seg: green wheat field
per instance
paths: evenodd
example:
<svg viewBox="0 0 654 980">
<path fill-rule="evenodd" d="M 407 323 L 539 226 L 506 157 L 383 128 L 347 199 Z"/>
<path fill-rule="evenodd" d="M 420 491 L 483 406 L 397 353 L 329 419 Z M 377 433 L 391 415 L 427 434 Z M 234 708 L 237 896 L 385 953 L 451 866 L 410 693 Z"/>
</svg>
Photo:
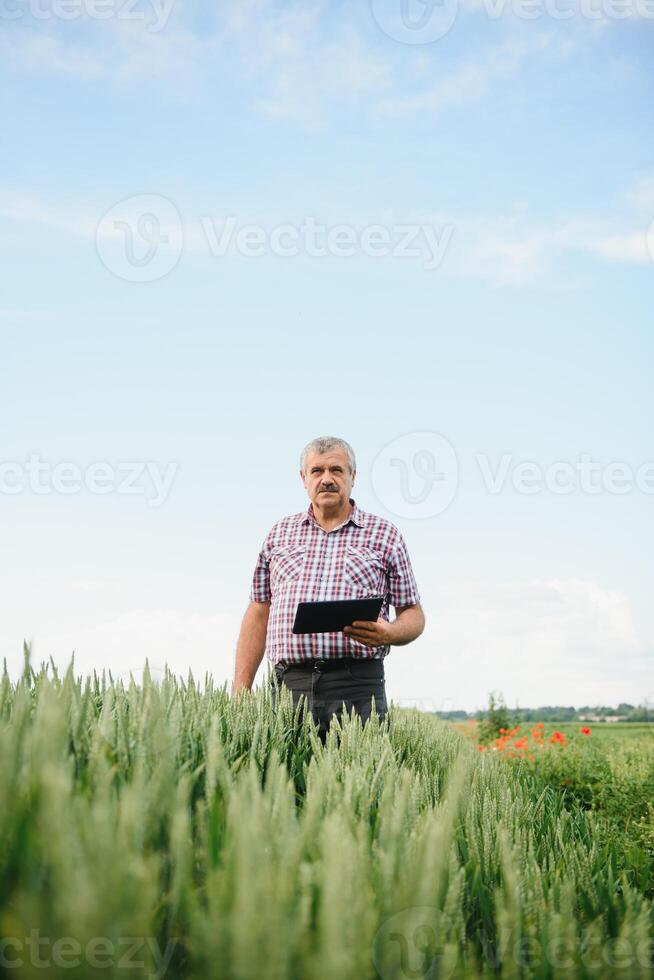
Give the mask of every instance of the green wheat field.
<svg viewBox="0 0 654 980">
<path fill-rule="evenodd" d="M 392 706 L 388 720 L 363 726 L 356 716 L 333 728 L 323 748 L 310 720 L 293 711 L 288 690 L 274 709 L 268 685 L 233 697 L 206 677 L 201 684 L 166 674 L 162 680 L 116 681 L 109 672 L 84 678 L 43 665 L 37 673 L 27 662 L 21 679 L 12 682 L 5 671 L 0 684 L 0 975 L 17 978 L 153 977 L 246 980 L 414 980 L 444 978 L 644 978 L 654 976 L 654 738 L 646 725 L 628 739 L 592 737 L 544 752 L 542 761 L 507 760 L 479 750 L 470 737 L 432 716 Z"/>
</svg>

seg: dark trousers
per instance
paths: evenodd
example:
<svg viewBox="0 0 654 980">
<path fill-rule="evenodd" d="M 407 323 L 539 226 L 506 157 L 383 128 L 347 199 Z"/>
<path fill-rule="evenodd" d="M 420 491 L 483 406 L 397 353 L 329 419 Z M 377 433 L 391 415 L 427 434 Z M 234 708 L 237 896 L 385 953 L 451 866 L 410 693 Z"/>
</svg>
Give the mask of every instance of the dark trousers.
<svg viewBox="0 0 654 980">
<path fill-rule="evenodd" d="M 348 716 L 354 708 L 364 724 L 371 716 L 373 695 L 375 702 L 375 710 L 380 720 L 386 717 L 388 710 L 385 691 L 384 664 L 382 659 L 348 658 L 323 660 L 309 660 L 300 664 L 275 665 L 271 673 L 270 680 L 275 704 L 276 683 L 282 683 L 292 691 L 293 704 L 296 708 L 301 697 L 305 697 L 305 710 L 310 711 L 323 744 L 333 716 L 340 720 L 344 710 Z"/>
</svg>

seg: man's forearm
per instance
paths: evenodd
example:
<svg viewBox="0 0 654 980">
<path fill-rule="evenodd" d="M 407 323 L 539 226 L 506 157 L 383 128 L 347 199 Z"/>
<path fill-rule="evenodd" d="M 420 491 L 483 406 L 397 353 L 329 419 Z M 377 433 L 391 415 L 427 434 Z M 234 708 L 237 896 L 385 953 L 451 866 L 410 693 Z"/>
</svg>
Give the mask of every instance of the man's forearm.
<svg viewBox="0 0 654 980">
<path fill-rule="evenodd" d="M 232 693 L 241 688 L 251 688 L 258 668 L 264 655 L 270 607 L 270 603 L 259 603 L 251 602 L 244 615 L 237 644 L 235 667 L 235 674 L 232 689 Z"/>
<path fill-rule="evenodd" d="M 408 644 L 418 637 L 424 631 L 425 619 L 420 603 L 415 605 L 405 608 L 397 613 L 396 618 L 392 624 L 392 635 L 391 644 L 395 646 Z"/>
</svg>

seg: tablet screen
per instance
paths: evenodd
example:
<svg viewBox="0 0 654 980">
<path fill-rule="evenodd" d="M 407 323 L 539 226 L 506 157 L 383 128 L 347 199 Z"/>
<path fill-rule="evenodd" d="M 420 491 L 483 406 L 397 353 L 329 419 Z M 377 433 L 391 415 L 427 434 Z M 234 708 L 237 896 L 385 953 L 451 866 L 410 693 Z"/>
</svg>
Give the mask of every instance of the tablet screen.
<svg viewBox="0 0 654 980">
<path fill-rule="evenodd" d="M 298 634 L 342 631 L 344 626 L 350 625 L 355 621 L 377 621 L 384 599 L 383 595 L 361 599 L 320 601 L 314 602 L 299 602 L 292 630 L 293 634 Z"/>
</svg>

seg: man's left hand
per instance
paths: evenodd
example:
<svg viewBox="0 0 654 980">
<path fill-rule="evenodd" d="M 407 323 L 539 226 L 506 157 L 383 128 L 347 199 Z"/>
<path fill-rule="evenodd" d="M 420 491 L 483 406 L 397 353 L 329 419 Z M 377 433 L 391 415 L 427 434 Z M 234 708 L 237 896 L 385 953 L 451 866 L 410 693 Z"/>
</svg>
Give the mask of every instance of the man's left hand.
<svg viewBox="0 0 654 980">
<path fill-rule="evenodd" d="M 345 626 L 343 630 L 344 634 L 354 640 L 372 647 L 385 646 L 391 644 L 393 635 L 393 625 L 385 619 L 379 619 L 376 621 L 355 621 L 349 626 Z"/>
</svg>

